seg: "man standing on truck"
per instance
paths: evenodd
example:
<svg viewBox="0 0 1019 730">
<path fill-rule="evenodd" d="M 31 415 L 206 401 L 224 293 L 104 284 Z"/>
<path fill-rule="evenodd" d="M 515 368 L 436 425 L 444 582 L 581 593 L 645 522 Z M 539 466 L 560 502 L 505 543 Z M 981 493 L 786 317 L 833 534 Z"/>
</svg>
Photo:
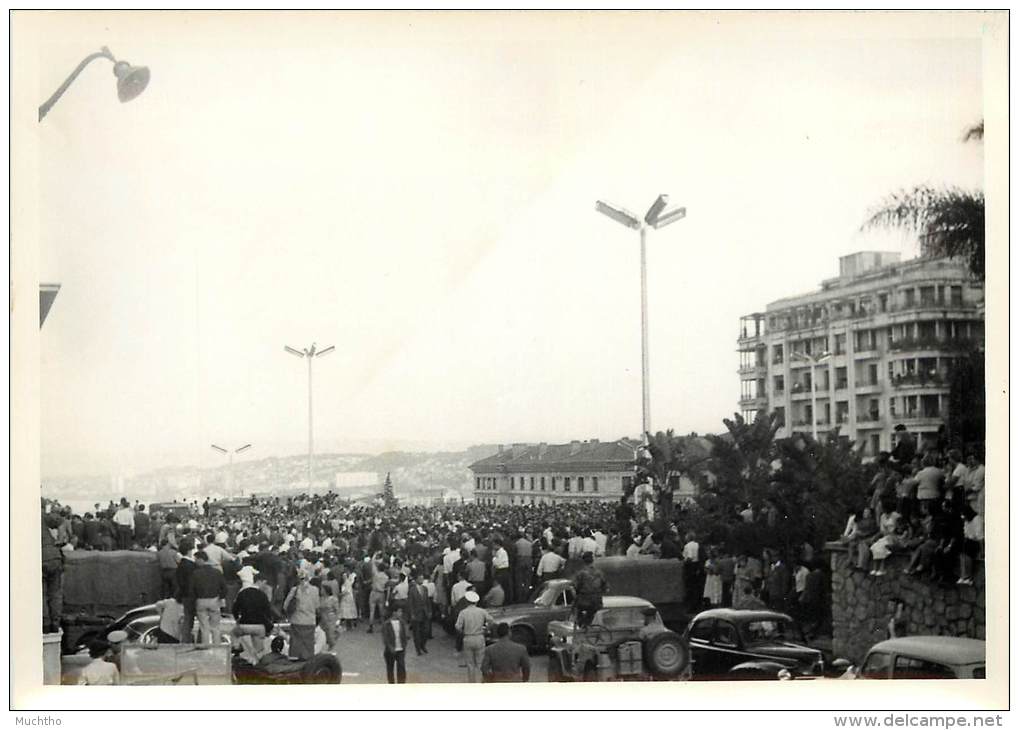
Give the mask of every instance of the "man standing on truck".
<svg viewBox="0 0 1019 730">
<path fill-rule="evenodd" d="M 577 593 L 576 602 L 576 622 L 578 628 L 586 628 L 590 623 L 594 615 L 602 606 L 602 597 L 608 590 L 608 584 L 601 572 L 593 566 L 594 558 L 593 552 L 585 552 L 582 556 L 584 565 L 574 578 Z"/>
</svg>

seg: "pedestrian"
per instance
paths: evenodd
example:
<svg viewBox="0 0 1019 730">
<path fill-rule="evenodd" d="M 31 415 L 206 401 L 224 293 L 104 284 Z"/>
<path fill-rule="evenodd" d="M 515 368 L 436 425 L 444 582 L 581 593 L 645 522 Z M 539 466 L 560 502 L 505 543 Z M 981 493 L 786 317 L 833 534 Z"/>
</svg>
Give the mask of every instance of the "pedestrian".
<svg viewBox="0 0 1019 730">
<path fill-rule="evenodd" d="M 496 625 L 495 633 L 497 638 L 496 642 L 486 648 L 484 654 L 481 667 L 481 672 L 485 682 L 528 682 L 530 675 L 530 662 L 526 647 L 511 640 L 509 636 L 510 632 L 508 624 L 500 623 Z"/>
<path fill-rule="evenodd" d="M 423 573 L 416 573 L 413 583 L 409 586 L 406 604 L 408 608 L 406 612 L 410 625 L 416 652 L 419 656 L 427 653 L 427 628 L 431 620 L 431 607 L 424 581 Z"/>
<path fill-rule="evenodd" d="M 321 587 L 319 624 L 326 636 L 328 652 L 335 651 L 338 634 L 339 610 L 339 601 L 334 592 L 333 582 L 322 582 Z"/>
<path fill-rule="evenodd" d="M 344 571 L 341 573 L 339 607 L 339 618 L 343 626 L 348 630 L 352 630 L 357 623 L 358 613 L 355 599 L 354 586 L 356 579 L 356 575 L 352 572 Z"/>
<path fill-rule="evenodd" d="M 386 603 L 386 594 L 389 582 L 389 575 L 383 568 L 381 564 L 381 555 L 377 554 L 371 564 L 370 593 L 368 603 L 368 633 L 373 633 L 376 617 L 382 622 L 384 615 Z"/>
<path fill-rule="evenodd" d="M 120 502 L 120 507 L 115 513 L 113 517 L 113 521 L 116 528 L 116 548 L 119 550 L 128 550 L 131 548 L 134 532 L 135 511 L 130 506 L 126 498 L 122 498 Z"/>
<path fill-rule="evenodd" d="M 164 540 L 160 545 L 157 555 L 157 560 L 160 568 L 161 584 L 161 598 L 165 599 L 176 596 L 177 592 L 177 571 L 179 556 L 178 551 L 171 546 L 168 541 Z"/>
<path fill-rule="evenodd" d="M 55 535 L 61 521 L 58 515 L 50 514 L 44 516 L 41 532 L 42 538 L 42 568 L 43 610 L 42 617 L 43 633 L 59 633 L 63 607 L 63 588 L 64 554 L 57 543 Z"/>
<path fill-rule="evenodd" d="M 220 621 L 221 607 L 226 601 L 226 582 L 223 574 L 208 563 L 208 555 L 203 551 L 197 551 L 195 555 L 196 567 L 191 575 L 190 594 L 195 600 L 195 612 L 199 623 L 201 643 L 219 645 L 221 638 Z"/>
<path fill-rule="evenodd" d="M 271 633 L 274 622 L 271 604 L 265 589 L 266 577 L 251 566 L 244 566 L 238 573 L 242 586 L 233 603 L 232 612 L 236 623 L 231 636 L 242 646 L 242 656 L 255 665 L 265 652 L 264 640 Z"/>
<path fill-rule="evenodd" d="M 179 545 L 181 556 L 177 569 L 177 599 L 182 605 L 182 624 L 179 634 L 181 642 L 189 644 L 193 642 L 194 625 L 196 616 L 196 604 L 195 599 L 191 592 L 191 577 L 197 566 L 195 560 L 196 548 L 194 538 L 188 535 L 181 538 Z"/>
<path fill-rule="evenodd" d="M 455 624 L 455 629 L 463 639 L 463 650 L 466 656 L 466 663 L 468 671 L 468 681 L 473 684 L 481 681 L 481 668 L 485 651 L 485 628 L 494 621 L 489 613 L 478 606 L 480 598 L 476 592 L 470 590 L 465 593 L 464 597 L 468 605 L 460 611 Z"/>
<path fill-rule="evenodd" d="M 593 565 L 594 557 L 592 552 L 584 552 L 582 556 L 583 568 L 573 577 L 577 593 L 575 606 L 576 612 L 576 620 L 578 628 L 586 628 L 590 623 L 594 615 L 602 606 L 602 597 L 608 590 L 608 584 L 601 572 Z"/>
<path fill-rule="evenodd" d="M 393 608 L 388 618 L 382 626 L 382 635 L 384 646 L 384 651 L 383 655 L 386 666 L 387 680 L 389 684 L 401 684 L 406 683 L 406 672 L 405 657 L 408 638 L 406 625 L 403 615 L 403 609 L 398 606 Z"/>
<path fill-rule="evenodd" d="M 532 580 L 534 569 L 533 561 L 534 545 L 529 532 L 522 529 L 518 532 L 519 538 L 513 543 L 513 593 L 512 600 L 518 603 L 526 601 L 530 597 Z"/>
<path fill-rule="evenodd" d="M 505 594 L 501 585 L 497 582 L 493 582 L 492 586 L 481 601 L 482 605 L 486 608 L 492 608 L 504 606 L 506 599 Z"/>
<path fill-rule="evenodd" d="M 290 619 L 291 631 L 289 653 L 291 657 L 306 660 L 315 655 L 315 630 L 319 608 L 319 590 L 310 584 L 310 576 L 306 570 L 300 568 L 297 572 L 297 584 L 291 589 L 284 602 L 284 608 Z"/>
<path fill-rule="evenodd" d="M 493 542 L 492 567 L 494 580 L 498 582 L 502 587 L 505 595 L 511 595 L 511 581 L 509 555 L 503 545 L 502 540 L 497 538 Z"/>
<path fill-rule="evenodd" d="M 110 645 L 106 640 L 96 639 L 89 644 L 88 651 L 91 661 L 83 669 L 79 677 L 77 684 L 81 686 L 111 686 L 120 684 L 119 669 L 111 662 L 112 650 Z"/>
<path fill-rule="evenodd" d="M 170 596 L 154 603 L 159 616 L 159 624 L 154 633 L 158 644 L 181 644 L 181 631 L 183 620 L 183 604 L 174 596 Z"/>
</svg>

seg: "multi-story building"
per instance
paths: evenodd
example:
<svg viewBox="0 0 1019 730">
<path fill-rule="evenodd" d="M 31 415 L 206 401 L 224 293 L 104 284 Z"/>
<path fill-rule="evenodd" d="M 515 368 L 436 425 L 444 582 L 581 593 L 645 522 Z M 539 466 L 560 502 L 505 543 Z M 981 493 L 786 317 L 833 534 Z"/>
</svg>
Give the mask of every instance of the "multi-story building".
<svg viewBox="0 0 1019 730">
<path fill-rule="evenodd" d="M 898 252 L 861 252 L 840 258 L 839 277 L 823 281 L 818 291 L 771 302 L 764 311 L 740 317 L 739 343 L 741 392 L 739 406 L 744 417 L 752 420 L 761 409 L 775 413 L 781 426 L 778 438 L 797 432 L 810 433 L 814 421 L 820 435 L 838 426 L 840 435 L 856 442 L 867 457 L 891 449 L 893 428 L 900 423 L 922 444 L 932 439 L 946 419 L 949 396 L 949 376 L 956 358 L 971 348 L 984 346 L 983 283 L 973 278 L 962 260 L 921 258 L 901 262 Z"/>
<path fill-rule="evenodd" d="M 553 504 L 573 501 L 596 500 L 616 500 L 633 485 L 635 451 L 640 442 L 625 439 L 613 442 L 575 441 L 568 444 L 517 444 L 499 447 L 498 453 L 469 465 L 475 480 L 475 503 L 491 505 Z"/>
</svg>

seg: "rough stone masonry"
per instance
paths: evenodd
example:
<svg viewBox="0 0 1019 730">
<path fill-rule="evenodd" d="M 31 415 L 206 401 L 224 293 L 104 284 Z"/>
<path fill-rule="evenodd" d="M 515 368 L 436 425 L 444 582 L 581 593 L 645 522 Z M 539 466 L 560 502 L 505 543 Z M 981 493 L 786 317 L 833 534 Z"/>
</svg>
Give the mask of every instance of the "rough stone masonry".
<svg viewBox="0 0 1019 730">
<path fill-rule="evenodd" d="M 985 639 L 985 587 L 983 563 L 979 563 L 973 586 L 945 585 L 904 574 L 910 554 L 895 554 L 886 560 L 884 576 L 871 576 L 866 572 L 853 570 L 846 546 L 840 543 L 828 543 L 825 548 L 830 557 L 834 656 L 847 658 L 856 663 L 861 662 L 870 646 L 888 637 L 889 601 L 903 601 L 905 629 L 908 635 L 944 635 Z"/>
</svg>

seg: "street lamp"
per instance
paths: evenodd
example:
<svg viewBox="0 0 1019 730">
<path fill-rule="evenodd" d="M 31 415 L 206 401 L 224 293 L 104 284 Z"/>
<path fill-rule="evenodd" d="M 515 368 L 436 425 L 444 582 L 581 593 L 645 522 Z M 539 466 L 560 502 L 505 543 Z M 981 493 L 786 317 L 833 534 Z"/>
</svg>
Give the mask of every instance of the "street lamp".
<svg viewBox="0 0 1019 730">
<path fill-rule="evenodd" d="M 89 63 L 98 58 L 105 58 L 114 63 L 113 71 L 117 79 L 117 90 L 119 101 L 124 102 L 132 100 L 142 93 L 148 84 L 150 77 L 150 72 L 148 68 L 143 66 L 134 66 L 124 60 L 118 61 L 105 45 L 100 51 L 91 54 L 83 59 L 76 68 L 57 89 L 52 96 L 39 107 L 38 113 L 40 122 Z"/>
<path fill-rule="evenodd" d="M 312 363 L 314 359 L 329 354 L 335 350 L 335 346 L 331 346 L 318 350 L 314 341 L 309 348 L 299 349 L 284 345 L 285 352 L 300 358 L 306 358 L 308 362 L 308 460 L 307 467 L 308 489 L 311 490 L 313 461 L 313 436 Z"/>
<path fill-rule="evenodd" d="M 645 215 L 643 222 L 634 214 L 622 207 L 600 200 L 596 201 L 596 210 L 626 227 L 639 231 L 640 237 L 641 316 L 642 386 L 642 429 L 646 439 L 651 427 L 650 418 L 648 347 L 648 326 L 646 270 L 646 227 L 650 226 L 657 230 L 662 228 L 685 217 L 686 213 L 685 207 L 678 208 L 665 212 L 669 197 L 663 194 L 658 196 Z"/>
<path fill-rule="evenodd" d="M 804 353 L 795 353 L 791 355 L 790 360 L 798 360 L 810 363 L 811 387 L 811 414 L 812 436 L 815 443 L 818 437 L 817 428 L 816 379 L 814 369 L 818 364 L 828 361 L 831 356 L 830 352 L 825 351 L 814 357 Z"/>
<path fill-rule="evenodd" d="M 211 448 L 223 454 L 228 456 L 228 487 L 227 492 L 232 493 L 234 484 L 233 473 L 233 458 L 234 454 L 241 453 L 251 448 L 252 444 L 249 443 L 233 450 L 222 447 L 215 444 L 211 444 Z"/>
</svg>

